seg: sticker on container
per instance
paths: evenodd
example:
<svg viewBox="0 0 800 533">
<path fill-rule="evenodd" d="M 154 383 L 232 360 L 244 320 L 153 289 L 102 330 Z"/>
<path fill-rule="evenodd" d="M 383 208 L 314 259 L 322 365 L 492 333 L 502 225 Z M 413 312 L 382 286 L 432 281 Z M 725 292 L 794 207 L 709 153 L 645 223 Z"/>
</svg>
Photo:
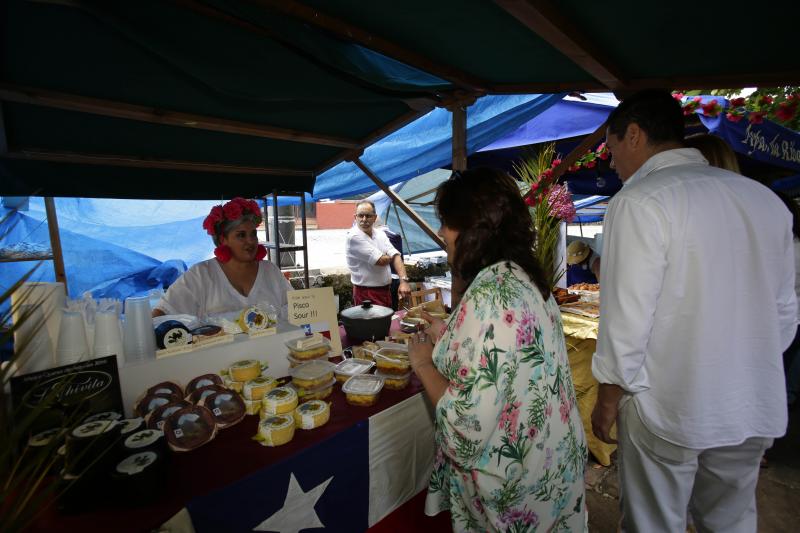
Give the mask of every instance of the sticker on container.
<svg viewBox="0 0 800 533">
<path fill-rule="evenodd" d="M 140 448 L 150 446 L 160 438 L 162 437 L 163 433 L 159 430 L 143 430 L 135 433 L 126 438 L 124 445 L 128 448 Z"/>
<path fill-rule="evenodd" d="M 151 464 L 155 462 L 157 458 L 157 454 L 151 451 L 146 451 L 129 456 L 117 465 L 116 469 L 120 474 L 134 475 L 140 473 Z"/>
<path fill-rule="evenodd" d="M 216 416 L 220 416 L 222 415 L 222 411 L 219 407 L 215 407 L 212 411 Z"/>
<path fill-rule="evenodd" d="M 183 437 L 183 431 L 179 428 L 178 428 L 174 430 L 173 433 L 176 438 L 180 438 Z"/>
</svg>

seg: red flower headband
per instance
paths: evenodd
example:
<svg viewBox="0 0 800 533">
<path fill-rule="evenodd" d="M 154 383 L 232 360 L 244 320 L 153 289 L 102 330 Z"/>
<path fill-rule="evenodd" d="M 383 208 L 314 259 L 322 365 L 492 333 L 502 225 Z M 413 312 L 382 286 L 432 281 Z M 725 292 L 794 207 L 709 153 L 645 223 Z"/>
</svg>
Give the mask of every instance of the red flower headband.
<svg viewBox="0 0 800 533">
<path fill-rule="evenodd" d="M 254 216 L 257 220 L 256 225 L 261 224 L 262 216 L 258 204 L 253 200 L 249 200 L 239 197 L 237 197 L 222 205 L 213 206 L 208 216 L 204 220 L 203 227 L 211 237 L 216 237 L 221 234 L 223 224 L 228 221 L 234 221 L 239 219 L 246 215 Z"/>
</svg>

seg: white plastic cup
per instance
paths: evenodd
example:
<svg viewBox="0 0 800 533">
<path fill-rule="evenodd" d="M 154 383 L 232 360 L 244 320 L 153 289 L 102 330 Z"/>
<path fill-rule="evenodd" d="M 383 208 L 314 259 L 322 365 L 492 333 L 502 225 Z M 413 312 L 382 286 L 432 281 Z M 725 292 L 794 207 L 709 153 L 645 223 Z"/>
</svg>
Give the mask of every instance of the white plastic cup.
<svg viewBox="0 0 800 533">
<path fill-rule="evenodd" d="M 123 344 L 120 329 L 120 321 L 115 311 L 107 311 L 105 312 L 98 312 L 95 316 L 94 341 L 93 349 L 94 357 L 103 357 L 113 355 L 117 355 L 117 363 L 118 367 L 122 367 L 124 360 Z"/>
<path fill-rule="evenodd" d="M 79 312 L 63 311 L 61 317 L 56 353 L 56 361 L 58 365 L 64 365 L 74 363 L 89 357 L 89 346 L 87 340 L 83 315 Z"/>
<path fill-rule="evenodd" d="M 52 345 L 42 307 L 35 305 L 20 305 L 17 310 L 17 320 L 21 321 L 14 334 L 15 361 L 20 375 L 49 369 L 54 365 L 54 357 Z M 20 320 L 25 317 L 24 321 Z"/>
<path fill-rule="evenodd" d="M 132 297 L 125 300 L 125 321 L 123 329 L 123 344 L 124 358 L 127 363 L 155 359 L 156 344 L 149 298 L 145 297 Z"/>
</svg>

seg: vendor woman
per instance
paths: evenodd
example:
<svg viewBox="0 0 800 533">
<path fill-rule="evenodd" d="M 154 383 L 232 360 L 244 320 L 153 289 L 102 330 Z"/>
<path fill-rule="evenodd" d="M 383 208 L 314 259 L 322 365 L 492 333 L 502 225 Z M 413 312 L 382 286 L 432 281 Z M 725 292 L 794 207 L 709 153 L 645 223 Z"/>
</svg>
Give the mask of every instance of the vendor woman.
<svg viewBox="0 0 800 533">
<path fill-rule="evenodd" d="M 282 319 L 287 317 L 287 293 L 291 286 L 278 268 L 270 262 L 263 260 L 266 255 L 266 248 L 258 243 L 257 228 L 263 219 L 256 201 L 239 198 L 235 198 L 223 205 L 214 206 L 202 224 L 215 243 L 214 258 L 195 264 L 174 283 L 153 310 L 153 317 L 168 314 L 187 314 L 199 317 L 211 316 L 241 310 L 254 305 L 271 304 Z"/>
<path fill-rule="evenodd" d="M 600 263 L 600 256 L 593 252 L 589 245 L 582 241 L 576 240 L 569 244 L 567 248 L 567 285 L 571 286 L 578 283 L 587 283 L 594 284 L 598 283 Z"/>
</svg>

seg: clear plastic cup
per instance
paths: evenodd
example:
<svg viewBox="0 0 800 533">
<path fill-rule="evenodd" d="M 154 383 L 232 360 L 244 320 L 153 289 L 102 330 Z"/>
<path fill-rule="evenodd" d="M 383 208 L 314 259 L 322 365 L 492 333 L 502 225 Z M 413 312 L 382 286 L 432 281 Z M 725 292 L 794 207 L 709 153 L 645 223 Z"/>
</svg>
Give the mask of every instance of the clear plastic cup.
<svg viewBox="0 0 800 533">
<path fill-rule="evenodd" d="M 155 359 L 156 343 L 150 307 L 149 297 L 132 297 L 125 300 L 125 321 L 123 329 L 123 346 L 124 358 L 127 363 L 151 360 Z"/>
<path fill-rule="evenodd" d="M 95 314 L 94 344 L 93 349 L 94 357 L 103 357 L 113 355 L 117 355 L 117 364 L 120 368 L 123 364 L 123 346 L 119 319 L 115 311 L 106 311 Z"/>
<path fill-rule="evenodd" d="M 79 312 L 63 311 L 60 324 L 59 333 L 56 351 L 56 361 L 58 365 L 64 365 L 74 363 L 89 357 L 89 348 L 87 340 L 83 315 Z"/>
</svg>

